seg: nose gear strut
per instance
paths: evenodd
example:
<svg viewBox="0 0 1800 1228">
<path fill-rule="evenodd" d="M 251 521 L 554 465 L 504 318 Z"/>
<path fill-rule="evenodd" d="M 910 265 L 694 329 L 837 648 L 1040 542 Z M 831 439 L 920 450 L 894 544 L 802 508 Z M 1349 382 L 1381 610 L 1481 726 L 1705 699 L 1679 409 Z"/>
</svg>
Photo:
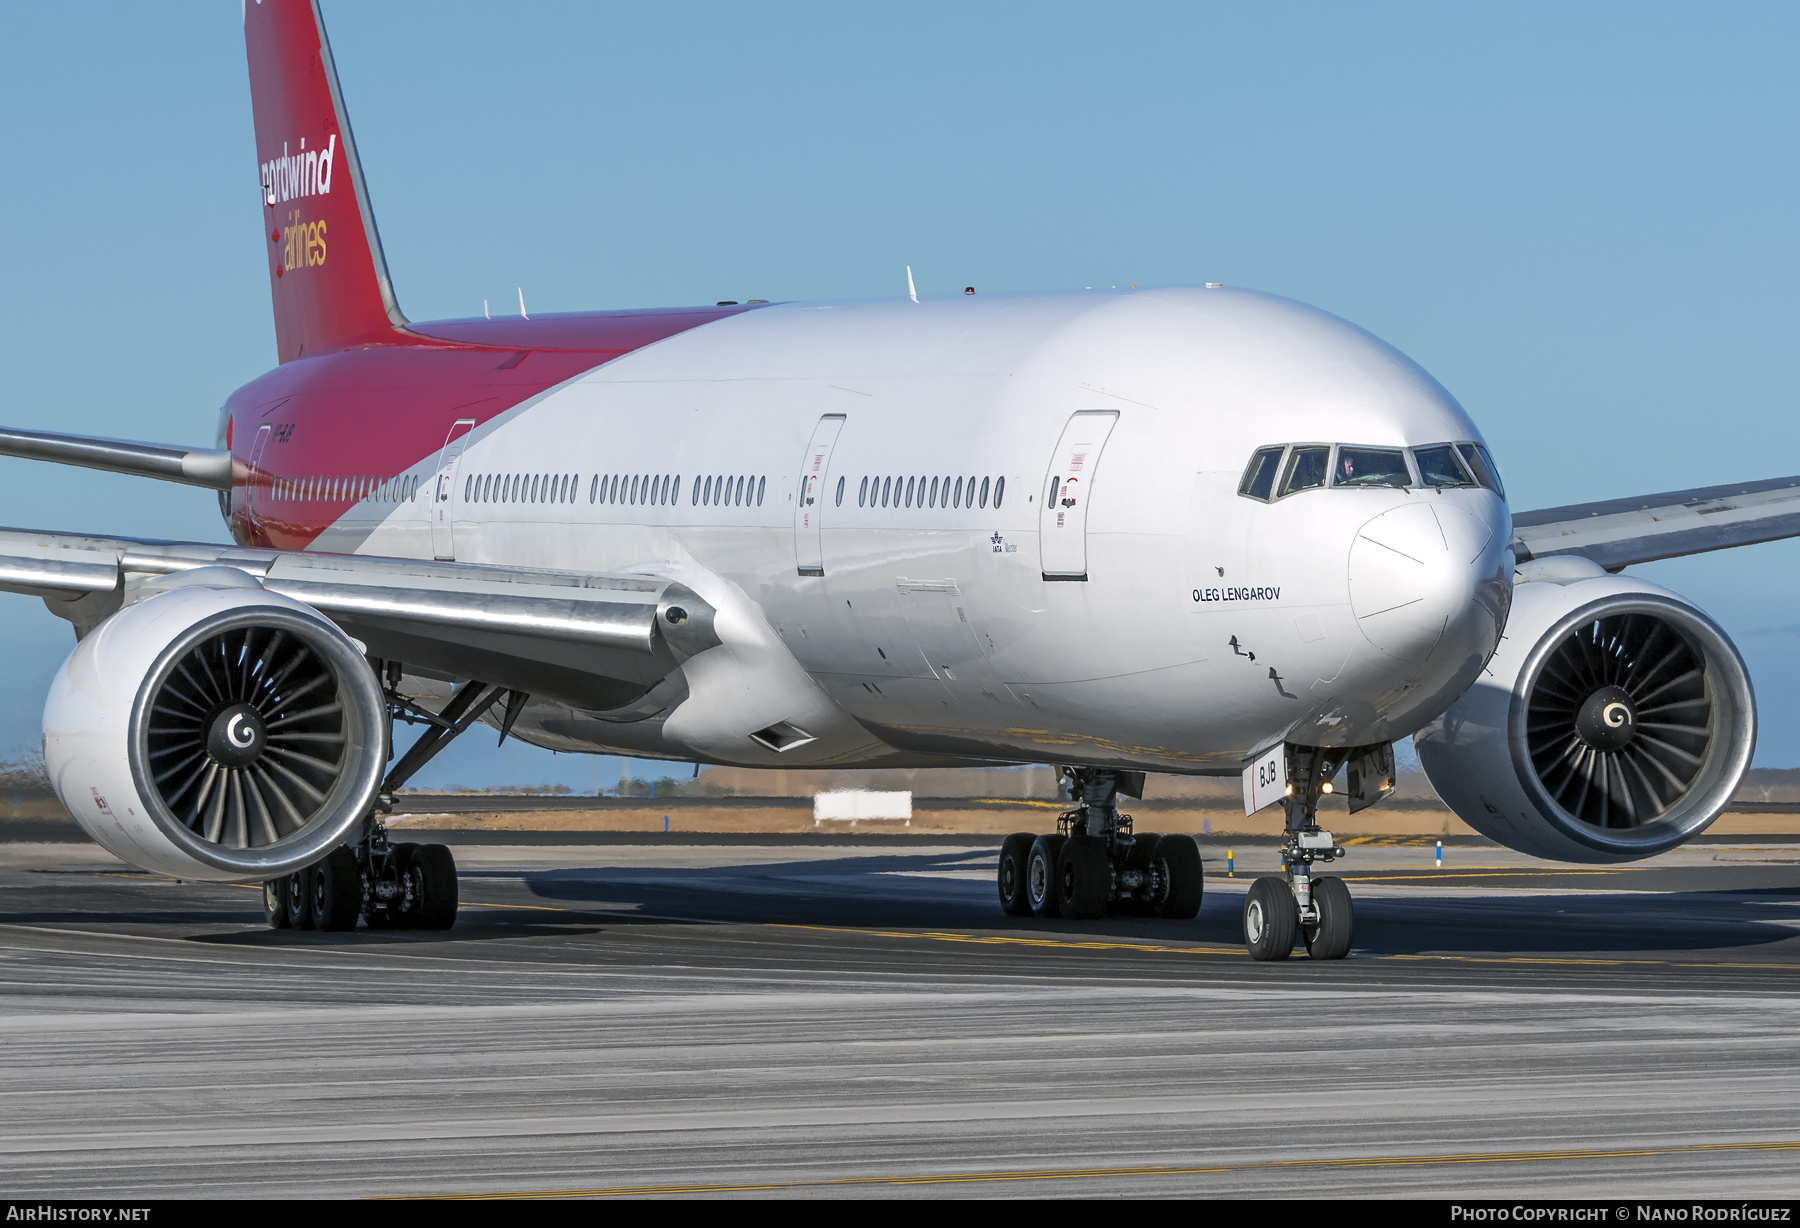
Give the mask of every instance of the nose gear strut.
<svg viewBox="0 0 1800 1228">
<path fill-rule="evenodd" d="M 1342 959 L 1348 954 L 1353 936 L 1353 912 L 1349 892 L 1340 877 L 1312 875 L 1314 862 L 1330 862 L 1348 854 L 1317 822 L 1317 804 L 1348 755 L 1345 750 L 1289 746 L 1284 840 L 1280 850 L 1284 875 L 1259 877 L 1246 895 L 1244 918 L 1246 946 L 1254 959 L 1262 961 L 1287 959 L 1298 936 L 1314 959 Z"/>
</svg>

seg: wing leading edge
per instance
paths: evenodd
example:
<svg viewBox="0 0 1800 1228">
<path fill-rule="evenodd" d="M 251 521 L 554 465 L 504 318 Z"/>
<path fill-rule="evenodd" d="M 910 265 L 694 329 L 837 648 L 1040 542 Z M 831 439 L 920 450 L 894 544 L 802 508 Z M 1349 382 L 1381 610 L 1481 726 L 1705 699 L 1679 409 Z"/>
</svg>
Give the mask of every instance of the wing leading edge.
<svg viewBox="0 0 1800 1228">
<path fill-rule="evenodd" d="M 1612 573 L 1635 564 L 1800 536 L 1800 475 L 1538 510 L 1514 515 L 1512 548 L 1518 561 L 1569 555 L 1586 557 Z"/>
<path fill-rule="evenodd" d="M 166 587 L 171 578 L 207 568 L 221 586 L 255 585 L 293 598 L 323 613 L 364 644 L 370 654 L 447 678 L 475 677 L 596 713 L 620 712 L 622 718 L 685 660 L 718 644 L 711 605 L 681 582 L 644 574 L 589 575 L 545 570 L 312 553 L 196 543 L 146 541 L 0 528 L 0 590 L 37 595 L 82 636 L 118 609 Z"/>
</svg>

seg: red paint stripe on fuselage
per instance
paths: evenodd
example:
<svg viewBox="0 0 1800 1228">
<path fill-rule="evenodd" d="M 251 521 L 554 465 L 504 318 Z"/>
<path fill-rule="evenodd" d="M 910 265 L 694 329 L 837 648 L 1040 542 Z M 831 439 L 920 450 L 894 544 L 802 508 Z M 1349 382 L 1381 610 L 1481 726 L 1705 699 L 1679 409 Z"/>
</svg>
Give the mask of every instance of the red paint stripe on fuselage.
<svg viewBox="0 0 1800 1228">
<path fill-rule="evenodd" d="M 275 501 L 267 497 L 271 482 L 317 478 L 374 478 L 402 474 L 435 460 L 453 423 L 473 418 L 478 426 L 547 389 L 641 347 L 753 307 L 735 306 L 417 323 L 391 334 L 391 343 L 361 346 L 288 362 L 233 392 L 222 412 L 218 434 L 248 466 L 262 426 L 273 428 L 249 480 L 256 489 L 252 516 L 249 485 L 238 485 L 231 493 L 229 526 L 239 544 L 304 550 L 356 501 L 349 497 Z"/>
</svg>

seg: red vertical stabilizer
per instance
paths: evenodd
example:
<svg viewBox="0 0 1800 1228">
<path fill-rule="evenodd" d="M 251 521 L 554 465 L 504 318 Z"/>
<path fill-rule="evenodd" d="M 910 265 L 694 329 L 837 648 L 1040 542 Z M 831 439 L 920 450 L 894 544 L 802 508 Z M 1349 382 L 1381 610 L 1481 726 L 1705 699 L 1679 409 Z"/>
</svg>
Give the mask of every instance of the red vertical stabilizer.
<svg viewBox="0 0 1800 1228">
<path fill-rule="evenodd" d="M 280 362 L 360 344 L 397 339 L 394 332 L 407 324 L 393 293 L 321 17 L 315 0 L 245 0 L 243 8 L 262 203 L 263 239 L 267 252 Z"/>
</svg>

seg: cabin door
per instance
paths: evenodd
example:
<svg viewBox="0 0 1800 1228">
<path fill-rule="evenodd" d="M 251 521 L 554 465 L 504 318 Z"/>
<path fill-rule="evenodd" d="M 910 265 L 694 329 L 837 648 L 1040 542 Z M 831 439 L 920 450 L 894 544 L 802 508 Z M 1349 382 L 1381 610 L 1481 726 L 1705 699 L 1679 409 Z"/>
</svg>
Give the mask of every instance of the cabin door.
<svg viewBox="0 0 1800 1228">
<path fill-rule="evenodd" d="M 454 534 L 454 513 L 459 510 L 456 485 L 459 462 L 475 423 L 475 419 L 459 419 L 451 427 L 440 456 L 436 478 L 433 484 L 429 511 L 434 555 L 436 559 L 450 561 L 456 558 Z"/>
<path fill-rule="evenodd" d="M 1086 521 L 1101 452 L 1117 419 L 1117 411 L 1081 411 L 1072 416 L 1058 441 L 1043 488 L 1045 499 L 1040 511 L 1040 545 L 1042 578 L 1046 580 L 1086 581 L 1087 577 Z"/>
<path fill-rule="evenodd" d="M 796 563 L 798 574 L 804 576 L 820 576 L 824 575 L 822 531 L 826 506 L 836 495 L 829 487 L 831 454 L 846 420 L 845 415 L 823 415 L 815 428 L 804 459 L 798 485 L 797 504 L 794 522 Z"/>
</svg>

